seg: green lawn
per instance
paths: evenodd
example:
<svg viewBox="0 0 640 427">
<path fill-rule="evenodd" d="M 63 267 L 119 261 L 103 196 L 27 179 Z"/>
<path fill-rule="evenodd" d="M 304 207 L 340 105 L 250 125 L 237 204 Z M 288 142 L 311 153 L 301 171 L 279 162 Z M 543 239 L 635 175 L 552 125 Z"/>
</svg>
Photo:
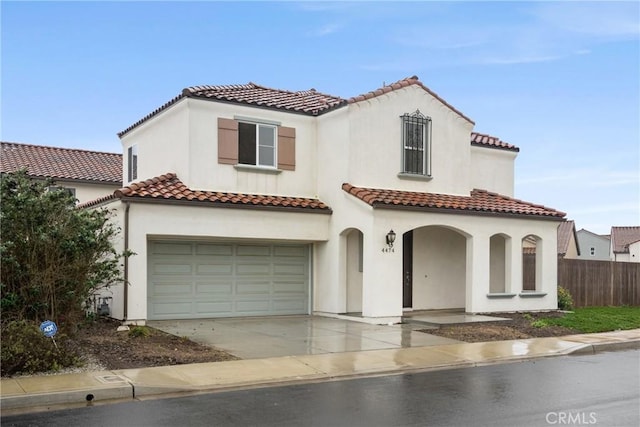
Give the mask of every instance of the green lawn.
<svg viewBox="0 0 640 427">
<path fill-rule="evenodd" d="M 640 328 L 640 307 L 587 307 L 585 308 L 578 308 L 572 313 L 570 313 L 561 318 L 547 318 L 538 320 L 546 325 L 557 325 L 575 329 L 585 333 L 591 333 L 633 329 Z"/>
</svg>

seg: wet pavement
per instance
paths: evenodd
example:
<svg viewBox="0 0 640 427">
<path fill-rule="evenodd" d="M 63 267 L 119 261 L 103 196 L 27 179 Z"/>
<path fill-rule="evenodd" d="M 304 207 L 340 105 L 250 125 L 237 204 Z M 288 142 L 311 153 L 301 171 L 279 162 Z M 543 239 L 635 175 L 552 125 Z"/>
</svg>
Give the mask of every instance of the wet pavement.
<svg viewBox="0 0 640 427">
<path fill-rule="evenodd" d="M 412 342 L 415 331 L 404 325 L 398 325 L 390 332 L 385 328 L 356 326 L 342 323 L 344 342 L 363 342 L 374 341 L 374 345 L 384 345 L 390 347 L 365 350 L 330 352 L 330 348 L 312 345 L 303 349 L 307 351 L 319 348 L 324 352 L 220 362 L 46 376 L 21 377 L 0 380 L 0 399 L 3 415 L 16 412 L 48 410 L 62 406 L 83 406 L 123 400 L 139 400 L 174 394 L 195 393 L 261 386 L 269 386 L 398 373 L 406 373 L 462 367 L 469 367 L 550 357 L 571 354 L 592 354 L 602 351 L 640 348 L 640 329 L 605 333 L 478 343 L 453 343 L 412 347 L 403 347 L 402 334 L 409 336 L 405 344 Z M 308 322 L 301 322 L 300 328 L 304 325 L 316 335 L 302 335 L 312 343 L 318 343 L 313 338 L 334 337 L 335 322 L 320 322 L 323 328 L 310 327 Z M 279 332 L 284 336 L 300 338 L 300 330 L 293 328 Z M 262 329 L 256 324 L 250 327 L 255 331 Z M 234 330 L 227 330 L 227 335 L 232 335 Z"/>
<path fill-rule="evenodd" d="M 259 359 L 267 357 L 293 356 L 418 347 L 453 344 L 460 341 L 419 332 L 416 330 L 430 328 L 422 324 L 376 325 L 354 321 L 316 316 L 284 316 L 276 317 L 152 321 L 148 322 L 149 326 L 177 336 L 182 336 L 202 344 L 212 346 L 244 359 Z"/>
<path fill-rule="evenodd" d="M 640 426 L 640 373 L 638 369 L 640 350 L 591 355 L 541 359 L 466 369 L 455 369 L 381 376 L 210 393 L 158 400 L 154 399 L 41 413 L 2 417 L 2 426 L 86 426 L 91 425 L 114 426 L 210 426 L 400 426 L 534 426 L 567 425 Z"/>
</svg>

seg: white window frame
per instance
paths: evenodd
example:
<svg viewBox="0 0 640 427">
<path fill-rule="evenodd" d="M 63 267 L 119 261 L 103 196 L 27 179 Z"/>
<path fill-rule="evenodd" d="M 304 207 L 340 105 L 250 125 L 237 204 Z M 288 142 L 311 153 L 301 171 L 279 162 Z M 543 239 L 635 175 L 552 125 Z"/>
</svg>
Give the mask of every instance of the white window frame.
<svg viewBox="0 0 640 427">
<path fill-rule="evenodd" d="M 259 122 L 246 120 L 239 120 L 239 123 L 242 123 L 255 126 L 256 135 L 255 136 L 255 164 L 249 163 L 238 163 L 241 165 L 249 165 L 267 168 L 277 168 L 278 162 L 277 156 L 278 134 L 278 126 L 273 124 Z M 273 147 L 271 147 L 261 144 L 260 135 L 260 129 L 271 129 L 273 133 Z M 272 148 L 273 152 L 273 164 L 264 164 L 260 155 L 260 147 Z M 238 158 L 240 158 L 240 132 L 238 132 Z"/>
<path fill-rule="evenodd" d="M 595 247 L 590 247 L 590 256 L 594 256 L 596 255 L 596 251 Z"/>
<path fill-rule="evenodd" d="M 423 115 L 418 109 L 414 113 L 410 114 L 407 113 L 401 116 L 402 125 L 401 128 L 402 134 L 401 175 L 413 175 L 418 176 L 431 177 L 431 118 Z M 422 165 L 420 165 L 420 171 L 408 170 L 413 169 L 412 165 L 406 165 L 407 151 L 417 151 L 422 152 Z M 408 137 L 408 126 L 417 126 L 421 127 L 422 139 L 420 146 L 416 146 L 416 144 L 410 144 L 410 140 Z"/>
</svg>

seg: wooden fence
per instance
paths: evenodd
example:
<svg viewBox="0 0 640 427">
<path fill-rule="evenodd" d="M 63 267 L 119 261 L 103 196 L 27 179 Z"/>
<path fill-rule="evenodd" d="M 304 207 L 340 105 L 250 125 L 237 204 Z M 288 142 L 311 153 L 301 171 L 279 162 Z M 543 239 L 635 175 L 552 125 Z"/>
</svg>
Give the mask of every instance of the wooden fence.
<svg viewBox="0 0 640 427">
<path fill-rule="evenodd" d="M 566 288 L 571 293 L 575 307 L 596 306 L 618 306 L 627 305 L 640 306 L 640 263 L 567 259 L 558 259 L 558 285 Z"/>
<path fill-rule="evenodd" d="M 583 260 L 573 259 L 558 259 L 558 272 L 557 283 L 568 290 L 572 296 L 575 307 L 598 306 L 620 306 L 625 305 L 640 306 L 640 263 Z M 523 258 L 523 289 L 535 290 L 535 255 L 525 254 Z"/>
</svg>

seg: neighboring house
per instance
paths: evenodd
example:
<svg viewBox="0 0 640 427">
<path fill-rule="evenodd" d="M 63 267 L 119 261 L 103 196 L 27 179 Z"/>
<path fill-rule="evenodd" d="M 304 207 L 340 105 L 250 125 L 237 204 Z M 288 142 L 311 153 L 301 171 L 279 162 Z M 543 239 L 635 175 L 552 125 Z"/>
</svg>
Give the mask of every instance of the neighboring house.
<svg viewBox="0 0 640 427">
<path fill-rule="evenodd" d="M 607 235 L 599 235 L 582 228 L 581 230 L 577 231 L 577 235 L 578 245 L 580 250 L 579 259 L 594 260 L 602 260 L 606 261 L 610 260 L 610 237 Z"/>
<path fill-rule="evenodd" d="M 53 178 L 55 188 L 64 188 L 73 194 L 80 204 L 111 193 L 122 186 L 122 155 L 118 154 L 63 148 L 8 142 L 1 142 L 0 165 L 0 173 L 8 173 L 22 169 L 26 169 L 29 176 L 38 179 Z"/>
<path fill-rule="evenodd" d="M 580 255 L 580 250 L 577 244 L 577 238 L 574 220 L 564 221 L 559 223 L 557 230 L 557 252 L 558 258 L 575 259 Z M 523 255 L 532 255 L 536 253 L 536 240 L 532 235 L 523 240 Z"/>
<path fill-rule="evenodd" d="M 115 208 L 124 233 L 121 246 L 136 253 L 124 266 L 129 285 L 113 289 L 113 316 L 131 322 L 160 319 L 299 314 L 351 315 L 376 323 L 399 321 L 404 310 L 462 309 L 468 312 L 489 312 L 556 309 L 557 305 L 557 228 L 565 213 L 514 198 L 514 161 L 520 149 L 497 138 L 473 132 L 474 122 L 430 90 L 414 76 L 348 100 L 313 90 L 293 92 L 253 84 L 191 87 L 120 133 L 124 152 L 123 189 L 83 206 Z M 522 245 L 529 235 L 536 244 L 534 289 L 523 290 Z"/>
<path fill-rule="evenodd" d="M 579 258 L 581 252 L 577 242 L 578 240 L 574 220 L 561 222 L 558 227 L 558 257 L 566 259 L 575 259 Z"/>
<path fill-rule="evenodd" d="M 629 262 L 640 262 L 640 226 L 631 226 L 617 227 L 611 227 L 611 244 L 610 259 L 614 261 Z"/>
</svg>

